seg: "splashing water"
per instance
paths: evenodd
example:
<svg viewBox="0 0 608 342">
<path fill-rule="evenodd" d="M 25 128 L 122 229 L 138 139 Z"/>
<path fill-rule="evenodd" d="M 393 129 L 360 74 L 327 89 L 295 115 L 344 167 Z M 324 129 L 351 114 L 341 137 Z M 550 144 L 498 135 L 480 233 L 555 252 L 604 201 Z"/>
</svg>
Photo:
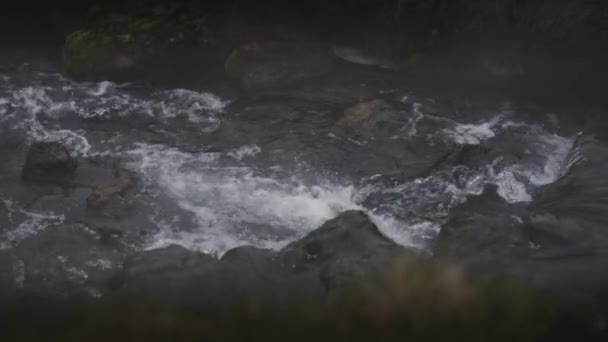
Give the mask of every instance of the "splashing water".
<svg viewBox="0 0 608 342">
<path fill-rule="evenodd" d="M 503 148 L 504 141 L 518 140 L 518 158 L 483 157 L 479 164 L 440 166 L 429 174 L 416 178 L 387 182 L 389 176 L 381 174 L 356 180 L 349 176 L 364 159 L 341 167 L 336 174 L 324 170 L 324 163 L 333 163 L 336 156 L 319 147 L 314 154 L 321 162 L 313 164 L 315 168 L 306 167 L 306 150 L 291 160 L 279 159 L 285 164 L 275 164 L 271 153 L 286 154 L 291 147 L 282 141 L 274 145 L 271 139 L 252 140 L 239 146 L 216 134 L 226 121 L 239 120 L 238 113 L 230 113 L 227 107 L 230 102 L 210 93 L 182 89 L 164 90 L 138 89 L 109 82 L 91 83 L 75 83 L 58 75 L 40 74 L 29 84 L 18 84 L 7 78 L 0 79 L 8 84 L 0 92 L 0 127 L 21 132 L 31 140 L 61 141 L 82 158 L 102 155 L 123 160 L 143 181 L 137 196 L 151 203 L 156 208 L 150 220 L 157 228 L 142 248 L 156 248 L 172 244 L 212 253 L 222 253 L 235 246 L 246 245 L 277 249 L 317 228 L 324 222 L 347 210 L 362 210 L 367 212 L 383 233 L 400 244 L 419 247 L 433 239 L 453 206 L 466 200 L 466 196 L 481 193 L 485 184 L 496 184 L 500 195 L 510 202 L 530 201 L 533 188 L 557 180 L 574 140 L 558 136 L 536 125 L 517 122 L 499 106 L 496 112 L 477 122 L 461 122 L 447 115 L 429 114 L 422 102 L 409 103 L 409 97 L 396 110 L 399 114 L 396 139 L 405 145 L 412 141 L 450 146 L 475 145 Z M 0 234 L 0 248 L 7 248 L 49 226 L 63 223 L 66 218 L 60 214 L 34 213 L 25 210 L 8 199 L 3 202 L 12 217 L 11 228 Z M 368 137 L 342 134 L 334 130 L 324 130 L 315 137 L 327 137 L 346 155 L 363 155 L 365 149 L 382 142 L 379 136 Z M 302 122 L 288 121 L 279 136 L 286 141 L 300 133 L 315 129 L 303 118 Z M 262 122 L 259 134 L 262 138 L 273 137 L 278 132 L 267 132 Z M 185 143 L 179 145 L 167 138 L 173 134 L 182 137 Z M 376 162 L 390 164 L 395 162 L 390 155 Z M 195 130 L 197 135 L 187 136 L 184 130 Z"/>
</svg>

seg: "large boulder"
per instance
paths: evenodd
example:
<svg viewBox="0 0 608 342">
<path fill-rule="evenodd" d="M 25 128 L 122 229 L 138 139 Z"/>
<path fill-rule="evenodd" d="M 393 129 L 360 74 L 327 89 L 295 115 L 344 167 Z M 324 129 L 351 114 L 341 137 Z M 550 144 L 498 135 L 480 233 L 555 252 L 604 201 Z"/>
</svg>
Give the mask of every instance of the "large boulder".
<svg viewBox="0 0 608 342">
<path fill-rule="evenodd" d="M 22 176 L 23 180 L 27 181 L 45 183 L 62 183 L 69 182 L 75 173 L 78 165 L 77 161 L 72 157 L 69 150 L 63 145 L 57 142 L 36 142 L 31 145 L 26 158 L 25 165 L 22 171 Z"/>
<path fill-rule="evenodd" d="M 509 204 L 497 194 L 496 186 L 490 185 L 485 187 L 482 194 L 469 197 L 466 202 L 453 209 L 446 223 L 442 225 L 440 233 L 434 244 L 434 253 L 436 257 L 450 260 L 472 269 L 493 269 L 497 263 L 509 262 L 516 258 L 525 257 L 531 250 L 530 242 L 522 218 L 524 211 L 520 206 Z"/>
<path fill-rule="evenodd" d="M 269 304 L 279 304 L 295 299 L 313 298 L 320 295 L 317 279 L 295 275 L 276 262 L 274 252 L 247 246 L 236 248 L 227 252 L 221 260 L 199 252 L 187 250 L 178 246 L 170 246 L 161 249 L 139 252 L 130 257 L 126 262 L 122 275 L 118 279 L 121 292 L 147 295 L 158 300 L 181 306 L 216 309 L 249 301 L 257 301 Z"/>
<path fill-rule="evenodd" d="M 156 290 L 171 291 L 171 282 L 167 282 L 173 275 L 184 274 L 190 272 L 203 272 L 205 268 L 214 264 L 217 260 L 210 256 L 205 254 L 188 250 L 183 247 L 176 245 L 171 245 L 164 248 L 138 252 L 130 256 L 125 262 L 122 277 L 123 286 L 128 288 L 139 289 L 147 287 Z"/>
<path fill-rule="evenodd" d="M 112 281 L 121 268 L 129 249 L 115 240 L 106 239 L 80 225 L 59 225 L 47 229 L 29 237 L 19 243 L 13 250 L 14 255 L 23 265 L 23 290 L 28 292 L 56 296 L 72 295 L 76 294 L 101 295 L 110 289 Z"/>
<path fill-rule="evenodd" d="M 608 193 L 604 174 L 607 166 L 608 148 L 591 139 L 579 138 L 564 165 L 561 176 L 557 181 L 538 190 L 532 203 L 515 205 L 508 204 L 497 195 L 495 189 L 488 189 L 480 196 L 469 198 L 466 203 L 453 209 L 436 242 L 434 251 L 436 256 L 465 268 L 474 276 L 482 277 L 498 272 L 528 287 L 535 287 L 558 295 L 597 314 L 608 318 L 608 277 L 604 271 L 608 265 L 608 234 L 606 228 L 606 200 Z"/>
<path fill-rule="evenodd" d="M 367 215 L 359 211 L 348 211 L 327 222 L 322 226 L 305 237 L 287 246 L 278 254 L 282 264 L 297 273 L 310 273 L 317 274 L 326 290 L 331 291 L 351 285 L 356 279 L 365 276 L 372 276 L 386 269 L 399 258 L 411 258 L 415 256 L 414 252 L 398 245 L 380 232 L 376 225 L 372 223 Z"/>
<path fill-rule="evenodd" d="M 566 161 L 559 180 L 540 189 L 536 195 L 536 199 L 530 208 L 530 213 L 527 221 L 536 240 L 542 245 L 548 245 L 567 246 L 589 251 L 608 251 L 608 218 L 606 214 L 608 207 L 608 182 L 604 174 L 608 168 L 608 147 L 592 138 L 580 135 L 576 140 Z"/>
<path fill-rule="evenodd" d="M 334 61 L 328 47 L 323 44 L 267 41 L 269 42 L 256 42 L 247 44 L 235 49 L 225 62 L 225 73 L 228 78 L 234 81 L 246 90 L 256 90 L 292 86 L 296 83 L 323 75 L 330 71 Z"/>
<path fill-rule="evenodd" d="M 228 304 L 251 300 L 280 305 L 295 300 L 320 300 L 334 291 L 353 285 L 357 279 L 375 275 L 387 270 L 400 258 L 414 260 L 415 253 L 396 244 L 384 236 L 363 212 L 351 211 L 338 216 L 304 238 L 291 244 L 278 252 L 247 246 L 240 247 L 227 251 L 220 260 L 198 252 L 190 251 L 178 246 L 171 246 L 161 249 L 136 253 L 127 260 L 121 275 L 115 284 L 123 291 L 147 294 L 181 305 L 217 308 Z"/>
</svg>

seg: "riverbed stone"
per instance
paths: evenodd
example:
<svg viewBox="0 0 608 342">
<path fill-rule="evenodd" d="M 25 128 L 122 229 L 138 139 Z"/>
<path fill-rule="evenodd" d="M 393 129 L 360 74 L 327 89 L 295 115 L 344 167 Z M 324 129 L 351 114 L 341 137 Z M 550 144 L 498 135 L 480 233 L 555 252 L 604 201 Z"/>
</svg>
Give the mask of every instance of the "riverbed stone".
<svg viewBox="0 0 608 342">
<path fill-rule="evenodd" d="M 385 101 L 376 99 L 371 101 L 365 102 L 360 103 L 346 109 L 343 114 L 341 118 L 336 122 L 336 126 L 343 127 L 353 127 L 366 120 L 379 111 L 385 106 Z"/>
<path fill-rule="evenodd" d="M 115 197 L 122 195 L 132 187 L 134 182 L 133 176 L 128 172 L 124 170 L 120 170 L 115 173 L 115 177 L 113 179 L 98 186 L 88 198 L 87 196 L 87 206 L 90 208 L 99 208 L 105 205 Z"/>
<path fill-rule="evenodd" d="M 68 183 L 75 173 L 78 166 L 78 162 L 71 154 L 68 148 L 57 142 L 36 142 L 31 145 L 26 157 L 25 165 L 22 171 L 22 176 L 23 180 L 31 182 L 48 183 Z"/>
</svg>

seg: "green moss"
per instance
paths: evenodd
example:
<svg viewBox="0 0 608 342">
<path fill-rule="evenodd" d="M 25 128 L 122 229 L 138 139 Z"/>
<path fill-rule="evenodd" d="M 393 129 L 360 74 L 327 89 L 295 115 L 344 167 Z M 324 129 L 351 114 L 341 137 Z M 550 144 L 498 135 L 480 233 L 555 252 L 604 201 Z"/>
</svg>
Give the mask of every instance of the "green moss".
<svg viewBox="0 0 608 342">
<path fill-rule="evenodd" d="M 84 78 L 95 77 L 111 68 L 111 61 L 110 52 L 115 39 L 112 35 L 90 30 L 80 30 L 70 34 L 66 39 L 63 52 L 64 65 L 68 74 L 77 78 Z"/>
</svg>

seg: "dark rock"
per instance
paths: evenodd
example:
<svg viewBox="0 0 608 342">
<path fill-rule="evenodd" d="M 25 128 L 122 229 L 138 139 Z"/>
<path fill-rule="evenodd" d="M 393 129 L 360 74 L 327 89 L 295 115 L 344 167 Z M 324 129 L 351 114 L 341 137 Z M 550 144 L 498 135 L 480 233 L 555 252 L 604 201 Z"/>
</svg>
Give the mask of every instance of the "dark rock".
<svg viewBox="0 0 608 342">
<path fill-rule="evenodd" d="M 112 280 L 121 267 L 127 252 L 127 248 L 117 243 L 110 244 L 106 241 L 102 241 L 99 236 L 82 226 L 70 225 L 65 225 L 48 228 L 22 241 L 14 250 L 15 256 L 22 261 L 24 268 L 24 278 L 23 287 L 25 291 L 53 295 L 87 294 L 100 295 L 107 291 Z"/>
<path fill-rule="evenodd" d="M 278 253 L 272 251 L 246 246 L 230 250 L 218 261 L 204 254 L 189 251 L 177 246 L 173 246 L 158 250 L 137 253 L 126 262 L 120 286 L 123 291 L 135 291 L 161 297 L 175 303 L 211 307 L 248 300 L 255 300 L 279 304 L 291 300 L 319 300 L 330 291 L 349 284 L 356 278 L 373 274 L 387 268 L 399 257 L 412 257 L 414 253 L 396 244 L 382 235 L 364 213 L 354 211 L 345 213 L 327 223 L 301 240 L 293 243 Z"/>
<path fill-rule="evenodd" d="M 330 291 L 349 283 L 359 276 L 365 275 L 369 276 L 386 269 L 398 258 L 402 257 L 409 258 L 414 257 L 415 253 L 398 245 L 383 235 L 364 213 L 357 211 L 348 211 L 328 222 L 302 239 L 287 246 L 278 254 L 282 263 L 297 273 L 310 273 L 318 274 L 326 290 Z"/>
<path fill-rule="evenodd" d="M 606 317 L 608 300 L 608 278 L 604 271 L 608 265 L 608 258 L 606 254 L 604 213 L 602 200 L 604 191 L 601 172 L 593 167 L 598 163 L 579 164 L 580 168 L 567 168 L 566 173 L 560 180 L 542 190 L 531 205 L 510 205 L 497 195 L 495 189 L 487 188 L 482 195 L 469 198 L 467 202 L 453 209 L 447 223 L 442 226 L 441 232 L 434 246 L 435 257 L 461 266 L 473 277 L 485 277 L 497 274 L 504 276 L 526 287 L 532 287 L 555 294 L 570 303 Z M 593 155 L 602 158 L 606 157 L 596 151 Z"/>
<path fill-rule="evenodd" d="M 216 260 L 211 256 L 201 253 L 188 250 L 183 247 L 176 245 L 172 245 L 165 248 L 139 252 L 128 258 L 125 263 L 123 274 L 127 283 L 139 281 L 138 279 L 149 277 L 155 277 L 159 275 L 174 272 L 180 272 L 189 269 L 195 269 L 204 267 L 213 264 Z"/>
<path fill-rule="evenodd" d="M 122 291 L 134 291 L 139 294 L 146 294 L 179 305 L 216 309 L 228 305 L 250 300 L 261 301 L 265 303 L 284 303 L 289 299 L 304 299 L 320 295 L 318 280 L 294 275 L 274 260 L 273 252 L 252 247 L 240 247 L 227 252 L 220 262 L 207 255 L 197 252 L 189 251 L 177 246 L 171 246 L 164 249 L 142 252 L 133 256 L 126 262 L 122 278 Z"/>
<path fill-rule="evenodd" d="M 270 262 L 274 260 L 276 256 L 275 252 L 270 250 L 257 248 L 250 246 L 242 246 L 227 251 L 221 258 L 221 262 L 226 263 L 230 263 L 234 264 L 243 263 L 253 265 L 259 264 L 262 262 Z"/>
<path fill-rule="evenodd" d="M 227 77 L 241 85 L 246 90 L 257 90 L 290 85 L 305 80 L 320 76 L 330 71 L 334 59 L 326 46 L 320 44 L 276 42 L 258 42 L 245 45 L 235 50 L 228 58 L 225 63 L 225 72 Z"/>
<path fill-rule="evenodd" d="M 605 174 L 608 169 L 608 148 L 591 138 L 579 136 L 562 171 L 562 177 L 557 181 L 544 187 L 537 192 L 536 199 L 531 205 L 528 221 L 532 233 L 539 244 L 549 246 L 554 245 L 576 247 L 587 249 L 608 251 L 608 218 L 605 214 L 608 210 L 608 183 Z"/>
<path fill-rule="evenodd" d="M 438 257 L 447 259 L 469 267 L 483 267 L 491 265 L 527 255 L 531 248 L 530 241 L 527 235 L 523 221 L 520 217 L 524 212 L 520 207 L 509 204 L 497 194 L 495 186 L 489 184 L 481 195 L 469 197 L 466 202 L 453 209 L 448 220 L 442 227 L 439 235 L 434 243 L 434 254 Z"/>
<path fill-rule="evenodd" d="M 31 146 L 27 154 L 25 165 L 22 171 L 22 178 L 27 181 L 45 183 L 64 183 L 69 182 L 70 178 L 73 177 L 78 165 L 77 161 L 71 156 L 69 150 L 62 144 L 55 142 L 34 142 Z"/>
</svg>

